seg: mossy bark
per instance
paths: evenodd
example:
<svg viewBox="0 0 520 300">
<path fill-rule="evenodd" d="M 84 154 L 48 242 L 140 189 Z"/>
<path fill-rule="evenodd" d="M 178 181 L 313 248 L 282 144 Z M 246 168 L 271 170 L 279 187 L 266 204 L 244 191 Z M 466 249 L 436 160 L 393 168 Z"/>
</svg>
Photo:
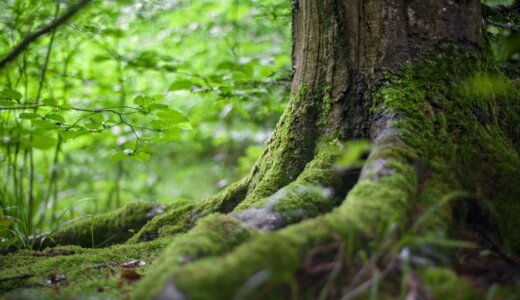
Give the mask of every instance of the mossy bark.
<svg viewBox="0 0 520 300">
<path fill-rule="evenodd" d="M 480 93 L 471 88 L 474 80 L 499 76 L 499 72 L 487 53 L 482 33 L 479 1 L 423 0 L 362 1 L 358 0 L 295 0 L 293 4 L 293 57 L 294 71 L 291 96 L 288 106 L 264 152 L 249 175 L 214 197 L 204 201 L 179 203 L 146 224 L 124 247 L 142 247 L 154 239 L 171 243 L 145 274 L 145 278 L 131 291 L 134 298 L 181 299 L 275 299 L 314 296 L 297 278 L 304 270 L 305 262 L 316 248 L 329 243 L 341 243 L 349 270 L 359 267 L 359 261 L 372 261 L 367 253 L 397 261 L 412 248 L 413 235 L 420 234 L 429 248 L 435 239 L 448 236 L 454 222 L 453 209 L 466 211 L 464 219 L 456 222 L 472 221 L 474 208 L 506 249 L 520 254 L 520 202 L 520 167 L 518 122 L 520 91 L 519 83 L 500 76 L 508 88 L 501 92 Z M 452 289 L 469 299 L 476 295 L 469 282 L 457 285 L 457 275 L 448 269 L 416 267 L 414 271 L 422 281 L 424 296 L 442 295 Z M 362 168 L 336 169 L 335 162 L 349 146 L 343 146 L 349 139 L 372 139 L 372 149 Z M 381 291 L 388 298 L 397 297 L 395 289 Z M 344 291 L 340 289 L 323 295 L 339 298 Z M 401 279 L 401 289 L 412 289 L 406 280 Z M 373 245 L 382 245 L 385 255 L 375 251 Z M 418 218 L 416 210 L 427 212 Z M 406 279 L 402 268 L 398 273 Z"/>
</svg>

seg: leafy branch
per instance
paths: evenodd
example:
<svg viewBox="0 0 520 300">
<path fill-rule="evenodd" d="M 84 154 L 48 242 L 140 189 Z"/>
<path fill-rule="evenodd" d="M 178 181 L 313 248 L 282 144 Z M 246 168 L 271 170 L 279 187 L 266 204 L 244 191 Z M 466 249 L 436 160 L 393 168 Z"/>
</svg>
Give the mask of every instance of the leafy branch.
<svg viewBox="0 0 520 300">
<path fill-rule="evenodd" d="M 82 0 L 75 5 L 70 7 L 67 11 L 50 23 L 44 26 L 40 29 L 27 35 L 21 42 L 17 45 L 6 55 L 0 61 L 0 69 L 4 68 L 7 64 L 15 59 L 28 48 L 30 44 L 37 40 L 39 38 L 44 35 L 52 32 L 61 25 L 65 23 L 85 7 L 93 0 Z"/>
<path fill-rule="evenodd" d="M 99 108 L 88 108 L 43 104 L 30 104 L 11 106 L 1 106 L 0 111 L 35 110 L 32 112 L 23 112 L 17 115 L 17 119 L 23 119 L 32 120 L 37 119 L 58 121 L 53 125 L 59 125 L 54 129 L 59 129 L 65 133 L 70 131 L 75 128 L 79 128 L 81 132 L 101 132 L 122 125 L 126 126 L 135 138 L 135 143 L 131 155 L 138 153 L 140 143 L 142 143 L 142 138 L 138 130 L 143 130 L 153 132 L 160 135 L 156 141 L 169 141 L 178 137 L 178 129 L 190 129 L 191 127 L 187 118 L 184 114 L 163 104 L 154 103 L 154 98 L 146 96 L 137 96 L 134 101 L 137 106 L 129 106 L 125 105 Z M 148 115 L 154 111 L 158 112 L 154 114 L 158 120 L 151 121 L 153 127 L 140 126 L 128 120 L 127 116 L 137 114 Z M 91 127 L 86 124 L 87 128 L 80 126 L 81 122 L 100 114 L 106 113 L 116 115 L 117 120 L 106 122 L 102 121 L 93 123 Z M 61 111 L 74 111 L 85 113 L 67 125 L 63 116 L 56 113 Z M 50 110 L 45 114 L 41 115 L 36 112 L 43 108 Z M 14 91 L 9 91 L 14 95 L 16 95 Z"/>
</svg>

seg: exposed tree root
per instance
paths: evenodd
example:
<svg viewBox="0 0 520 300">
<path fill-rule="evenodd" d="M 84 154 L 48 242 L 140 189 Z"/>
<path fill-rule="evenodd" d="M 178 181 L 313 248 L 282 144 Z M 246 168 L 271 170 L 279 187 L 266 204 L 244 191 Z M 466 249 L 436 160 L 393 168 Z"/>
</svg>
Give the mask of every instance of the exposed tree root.
<svg viewBox="0 0 520 300">
<path fill-rule="evenodd" d="M 121 208 L 114 212 L 84 218 L 62 226 L 51 233 L 46 233 L 36 237 L 32 240 L 33 248 L 37 249 L 59 245 L 76 245 L 84 247 L 106 247 L 111 245 L 125 242 L 137 232 L 146 224 L 155 217 L 164 213 L 166 206 L 152 203 L 134 203 Z"/>
<path fill-rule="evenodd" d="M 206 200 L 199 202 L 193 202 L 189 201 L 183 202 L 178 202 L 173 206 L 164 214 L 155 218 L 149 222 L 133 237 L 127 242 L 131 243 L 152 240 L 158 237 L 173 236 L 177 234 L 186 232 L 193 226 L 198 219 L 211 213 L 217 212 L 226 213 L 231 211 L 246 195 L 250 177 L 246 177 L 241 180 L 231 185 L 215 196 Z"/>
</svg>

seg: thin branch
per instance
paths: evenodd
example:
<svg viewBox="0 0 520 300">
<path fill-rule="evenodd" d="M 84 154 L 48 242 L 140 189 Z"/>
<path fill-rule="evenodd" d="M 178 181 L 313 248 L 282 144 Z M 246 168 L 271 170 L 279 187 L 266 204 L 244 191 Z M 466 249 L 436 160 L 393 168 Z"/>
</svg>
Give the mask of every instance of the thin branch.
<svg viewBox="0 0 520 300">
<path fill-rule="evenodd" d="M 21 280 L 30 278 L 34 276 L 34 274 L 19 274 L 21 275 L 17 275 L 8 277 L 4 277 L 0 278 L 0 282 L 5 282 L 10 281 Z"/>
<path fill-rule="evenodd" d="M 29 34 L 16 46 L 3 58 L 0 61 L 0 69 L 4 68 L 8 63 L 12 61 L 27 49 L 29 45 L 40 37 L 51 32 L 61 25 L 65 23 L 91 2 L 93 0 L 82 0 L 75 5 L 70 7 L 67 11 L 50 23 L 44 26 L 37 31 Z"/>
<path fill-rule="evenodd" d="M 24 106 L 2 106 L 0 107 L 0 111 L 9 110 L 20 110 L 33 109 L 46 105 L 28 105 Z"/>
</svg>

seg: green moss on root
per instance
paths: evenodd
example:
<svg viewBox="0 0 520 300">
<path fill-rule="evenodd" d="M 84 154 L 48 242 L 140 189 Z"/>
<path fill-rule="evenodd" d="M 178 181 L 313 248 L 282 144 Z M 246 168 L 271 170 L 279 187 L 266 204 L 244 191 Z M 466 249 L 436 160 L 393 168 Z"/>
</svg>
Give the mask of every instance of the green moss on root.
<svg viewBox="0 0 520 300">
<path fill-rule="evenodd" d="M 112 212 L 85 218 L 66 225 L 53 232 L 40 241 L 37 241 L 36 246 L 40 246 L 67 245 L 76 245 L 84 247 L 105 247 L 116 243 L 120 243 L 124 242 L 130 238 L 150 220 L 160 212 L 153 211 L 157 209 L 162 210 L 157 203 L 133 203 Z"/>
<path fill-rule="evenodd" d="M 245 196 L 250 178 L 246 177 L 241 180 L 231 185 L 213 197 L 202 201 L 179 201 L 173 204 L 166 213 L 153 219 L 149 222 L 131 239 L 127 242 L 133 243 L 150 240 L 160 237 L 173 236 L 188 231 L 195 223 L 197 219 L 214 212 L 220 212 L 225 213 L 231 211 Z"/>
<path fill-rule="evenodd" d="M 166 213 L 153 219 L 144 226 L 137 234 L 127 241 L 127 243 L 134 243 L 156 239 L 157 237 L 172 236 L 187 231 L 191 226 L 194 221 L 193 211 L 195 207 L 195 203 L 188 201 L 179 201 L 173 204 L 172 204 Z"/>
<path fill-rule="evenodd" d="M 283 216 L 287 223 L 295 223 L 302 219 L 316 216 L 321 213 L 329 211 L 339 203 L 344 195 L 343 190 L 346 187 L 340 186 L 343 182 L 334 169 L 334 164 L 341 151 L 337 141 L 333 141 L 318 147 L 317 153 L 312 161 L 308 163 L 298 178 L 269 197 L 259 199 L 255 202 L 248 205 L 256 208 L 265 207 L 270 208 L 279 213 Z M 241 204 L 236 211 L 243 209 Z"/>
<path fill-rule="evenodd" d="M 398 75 L 389 77 L 391 83 L 379 91 L 375 97 L 383 110 L 396 111 L 404 115 L 403 121 L 397 123 L 403 141 L 415 150 L 430 172 L 446 177 L 445 182 L 474 194 L 479 205 L 498 229 L 505 245 L 514 252 L 520 252 L 520 219 L 516 217 L 520 212 L 520 167 L 520 156 L 514 145 L 520 138 L 518 131 L 499 121 L 506 107 L 516 111 L 506 113 L 509 124 L 518 124 L 510 114 L 518 114 L 520 109 L 517 84 L 507 82 L 507 92 L 479 94 L 468 87 L 468 81 L 476 77 L 497 75 L 495 66 L 483 57 L 476 54 L 468 54 L 450 47 L 427 55 L 420 62 L 409 64 Z"/>
<path fill-rule="evenodd" d="M 302 172 L 306 165 L 313 157 L 319 134 L 319 130 L 317 125 L 319 110 L 323 96 L 322 93 L 318 93 L 309 90 L 304 86 L 290 100 L 288 105 L 272 137 L 268 143 L 266 148 L 253 170 L 254 173 L 249 188 L 247 196 L 238 206 L 238 210 L 256 206 L 255 203 L 264 199 L 272 195 L 280 189 L 295 180 L 300 173 Z"/>
<path fill-rule="evenodd" d="M 154 262 L 154 266 L 150 271 L 146 273 L 145 277 L 133 294 L 133 299 L 148 299 L 152 295 L 156 295 L 160 293 L 162 288 L 168 283 L 176 272 L 185 264 L 203 257 L 218 255 L 229 251 L 234 247 L 247 240 L 251 236 L 251 232 L 239 221 L 227 216 L 219 214 L 214 214 L 198 221 L 196 226 L 188 233 L 178 237 L 170 244 L 161 258 Z"/>
</svg>

